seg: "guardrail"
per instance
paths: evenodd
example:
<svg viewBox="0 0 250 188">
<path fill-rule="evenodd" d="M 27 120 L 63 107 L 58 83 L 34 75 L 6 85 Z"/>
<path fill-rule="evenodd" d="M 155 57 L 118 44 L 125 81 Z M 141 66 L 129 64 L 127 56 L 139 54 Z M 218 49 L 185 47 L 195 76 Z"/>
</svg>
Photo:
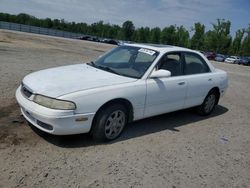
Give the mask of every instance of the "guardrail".
<svg viewBox="0 0 250 188">
<path fill-rule="evenodd" d="M 86 36 L 83 34 L 79 33 L 75 33 L 59 30 L 55 29 L 51 29 L 47 28 L 33 26 L 21 24 L 0 21 L 0 29 L 4 29 L 18 31 L 32 33 L 47 35 L 60 37 L 71 38 L 77 38 L 81 36 Z"/>
</svg>

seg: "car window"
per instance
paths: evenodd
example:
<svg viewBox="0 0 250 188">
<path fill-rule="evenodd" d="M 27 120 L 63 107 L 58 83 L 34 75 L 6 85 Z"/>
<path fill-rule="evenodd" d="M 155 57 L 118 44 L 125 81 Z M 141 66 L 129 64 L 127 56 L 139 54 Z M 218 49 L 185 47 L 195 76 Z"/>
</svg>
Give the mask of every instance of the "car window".
<svg viewBox="0 0 250 188">
<path fill-rule="evenodd" d="M 135 58 L 135 63 L 141 63 L 139 62 L 143 63 L 148 62 L 152 62 L 153 61 L 155 57 L 151 55 L 144 53 L 138 53 L 136 59 Z"/>
<path fill-rule="evenodd" d="M 195 74 L 197 74 L 209 72 L 209 68 L 205 61 L 197 54 L 191 53 L 184 53 L 185 65 L 184 71 L 186 75 Z"/>
<path fill-rule="evenodd" d="M 167 70 L 171 72 L 171 76 L 178 76 L 183 75 L 182 66 L 181 58 L 181 54 L 179 53 L 169 53 L 165 55 L 161 58 L 160 63 L 158 69 L 162 69 Z"/>
<path fill-rule="evenodd" d="M 149 49 L 137 47 L 129 46 L 120 46 L 118 47 L 113 49 L 107 53 L 97 59 L 97 60 L 91 65 L 104 70 L 107 71 L 124 76 L 135 78 L 141 78 L 156 58 L 158 56 L 159 52 Z"/>
<path fill-rule="evenodd" d="M 122 50 L 115 52 L 117 53 L 114 53 L 107 57 L 104 61 L 104 63 L 125 63 L 129 62 L 131 55 L 131 54 L 128 50 L 124 49 L 120 49 Z"/>
</svg>

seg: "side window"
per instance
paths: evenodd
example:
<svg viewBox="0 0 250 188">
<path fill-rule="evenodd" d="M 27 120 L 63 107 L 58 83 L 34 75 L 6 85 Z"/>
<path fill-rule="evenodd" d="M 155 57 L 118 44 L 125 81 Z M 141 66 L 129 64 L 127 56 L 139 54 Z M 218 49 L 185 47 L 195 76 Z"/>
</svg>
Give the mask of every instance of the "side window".
<svg viewBox="0 0 250 188">
<path fill-rule="evenodd" d="M 171 72 L 171 76 L 178 76 L 183 75 L 182 66 L 181 58 L 181 54 L 179 53 L 169 53 L 165 55 L 164 55 L 160 61 L 160 63 L 158 69 L 163 69 L 167 70 Z"/>
<path fill-rule="evenodd" d="M 185 65 L 184 71 L 186 75 L 194 74 L 205 73 L 209 72 L 209 68 L 205 61 L 197 54 L 191 53 L 184 53 Z"/>
</svg>

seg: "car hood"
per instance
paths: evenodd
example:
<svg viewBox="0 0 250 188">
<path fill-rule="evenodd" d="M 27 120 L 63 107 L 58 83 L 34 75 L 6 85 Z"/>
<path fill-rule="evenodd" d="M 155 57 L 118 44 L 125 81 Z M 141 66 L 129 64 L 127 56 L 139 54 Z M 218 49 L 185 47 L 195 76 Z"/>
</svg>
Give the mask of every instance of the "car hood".
<svg viewBox="0 0 250 188">
<path fill-rule="evenodd" d="M 56 98 L 63 95 L 79 91 L 101 87 L 113 85 L 126 83 L 136 81 L 137 79 L 122 76 L 102 70 L 93 67 L 85 64 L 79 64 L 73 65 L 65 66 L 54 68 L 47 69 L 35 72 L 28 75 L 23 79 L 23 85 L 29 90 L 33 93 L 39 94 L 47 96 Z"/>
</svg>

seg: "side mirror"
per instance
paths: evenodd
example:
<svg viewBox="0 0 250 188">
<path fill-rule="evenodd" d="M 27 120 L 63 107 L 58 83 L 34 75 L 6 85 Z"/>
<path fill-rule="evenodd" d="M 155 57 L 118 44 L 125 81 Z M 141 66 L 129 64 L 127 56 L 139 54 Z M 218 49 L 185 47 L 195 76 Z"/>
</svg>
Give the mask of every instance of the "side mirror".
<svg viewBox="0 0 250 188">
<path fill-rule="evenodd" d="M 167 70 L 159 69 L 161 70 L 155 70 L 151 73 L 150 78 L 166 78 L 171 76 L 171 72 Z"/>
</svg>

